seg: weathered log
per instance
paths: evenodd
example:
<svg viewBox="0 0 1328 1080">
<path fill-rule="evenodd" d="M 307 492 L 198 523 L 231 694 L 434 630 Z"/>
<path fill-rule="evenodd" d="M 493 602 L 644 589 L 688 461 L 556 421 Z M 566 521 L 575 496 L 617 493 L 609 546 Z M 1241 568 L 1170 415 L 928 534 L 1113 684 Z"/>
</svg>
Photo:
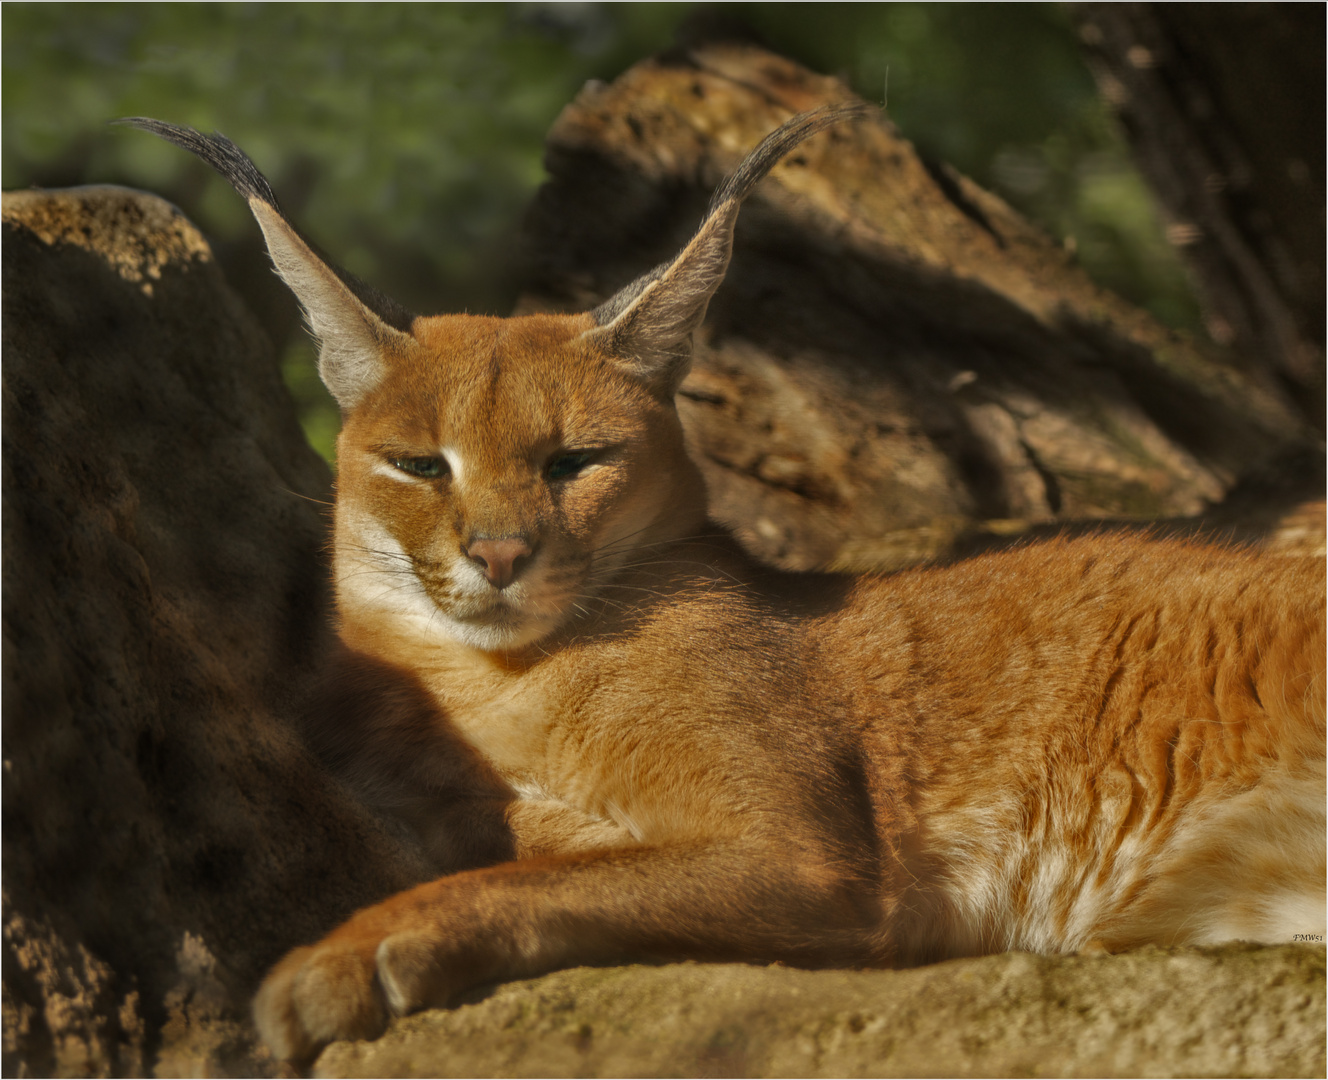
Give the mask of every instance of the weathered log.
<svg viewBox="0 0 1328 1080">
<path fill-rule="evenodd" d="M 829 131 L 801 149 L 760 187 L 740 216 L 733 263 L 698 339 L 696 368 L 682 390 L 682 413 L 718 512 L 755 554 L 785 566 L 887 567 L 953 551 L 957 536 L 1017 532 L 1042 522 L 1191 517 L 1220 502 L 1241 478 L 1315 441 L 1277 388 L 1243 372 L 1093 284 L 1068 255 L 996 198 L 949 169 L 930 169 L 885 121 Z M 549 136 L 546 163 L 552 178 L 541 190 L 528 220 L 530 282 L 525 307 L 587 307 L 678 249 L 696 225 L 710 191 L 751 145 L 791 113 L 850 96 L 845 86 L 750 45 L 709 45 L 639 64 L 610 86 L 591 84 L 563 112 Z"/>
</svg>

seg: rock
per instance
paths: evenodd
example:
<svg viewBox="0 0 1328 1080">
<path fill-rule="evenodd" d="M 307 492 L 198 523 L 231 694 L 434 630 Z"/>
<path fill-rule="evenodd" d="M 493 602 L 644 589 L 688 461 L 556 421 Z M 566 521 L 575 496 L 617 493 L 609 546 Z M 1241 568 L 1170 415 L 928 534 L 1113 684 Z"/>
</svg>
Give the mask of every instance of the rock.
<svg viewBox="0 0 1328 1080">
<path fill-rule="evenodd" d="M 145 193 L 104 187 L 4 195 L 3 598 L 4 820 L 4 1070 L 7 1075 L 108 1075 L 229 1070 L 240 1075 L 269 1067 L 248 1023 L 248 999 L 264 969 L 289 947 L 320 935 L 355 908 L 426 875 L 421 863 L 330 780 L 300 745 L 290 718 L 327 634 L 326 468 L 304 441 L 270 347 L 222 279 L 201 235 L 166 202 Z"/>
<path fill-rule="evenodd" d="M 1192 517 L 1219 502 L 1243 476 L 1317 442 L 1271 378 L 1229 366 L 1090 282 L 1069 256 L 997 199 L 946 167 L 929 165 L 883 120 L 835 129 L 802 146 L 753 194 L 739 219 L 733 263 L 698 337 L 694 372 L 682 389 L 681 411 L 717 511 L 755 555 L 790 568 L 883 569 L 954 551 L 956 540 L 1016 534 L 1041 523 Z M 528 220 L 530 282 L 523 308 L 586 308 L 676 251 L 695 228 L 711 191 L 759 138 L 792 113 L 852 96 L 845 86 L 752 46 L 723 43 L 644 61 L 610 85 L 590 84 L 562 113 L 547 139 L 550 180 L 541 190 Z"/>
<path fill-rule="evenodd" d="M 400 1020 L 376 1043 L 338 1043 L 326 1049 L 315 1066 L 315 1075 L 327 1077 L 422 1076 L 459 1077 L 765 1076 L 769 1077 L 1322 1075 L 1324 1068 L 1324 953 L 1322 947 L 1286 946 L 1263 949 L 1237 945 L 1214 949 L 1144 949 L 1131 954 L 1050 958 L 1018 953 L 948 962 L 908 971 L 848 972 L 701 964 L 573 970 L 496 988 L 476 1002 Z"/>
</svg>

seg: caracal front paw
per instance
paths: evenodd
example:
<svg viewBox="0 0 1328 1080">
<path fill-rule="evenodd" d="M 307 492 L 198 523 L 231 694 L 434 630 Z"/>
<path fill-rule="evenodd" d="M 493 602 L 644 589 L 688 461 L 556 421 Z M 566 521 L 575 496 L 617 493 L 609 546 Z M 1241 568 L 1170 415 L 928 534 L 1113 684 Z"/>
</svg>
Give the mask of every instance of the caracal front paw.
<svg viewBox="0 0 1328 1080">
<path fill-rule="evenodd" d="M 390 1017 L 402 1015 L 427 1006 L 445 1004 L 453 989 L 439 961 L 441 950 L 432 936 L 413 929 L 386 933 L 355 933 L 354 920 L 318 944 L 293 950 L 268 975 L 254 1000 L 253 1013 L 260 1036 L 278 1058 L 307 1063 L 329 1042 L 346 1039 L 374 1039 L 383 1033 Z"/>
</svg>

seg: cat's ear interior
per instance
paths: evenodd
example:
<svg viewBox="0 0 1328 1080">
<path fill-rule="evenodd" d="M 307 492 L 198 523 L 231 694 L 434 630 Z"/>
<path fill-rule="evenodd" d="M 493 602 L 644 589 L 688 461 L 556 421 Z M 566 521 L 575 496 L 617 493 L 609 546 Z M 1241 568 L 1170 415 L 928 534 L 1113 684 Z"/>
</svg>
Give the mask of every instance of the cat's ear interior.
<svg viewBox="0 0 1328 1080">
<path fill-rule="evenodd" d="M 723 279 L 729 263 L 738 211 L 745 197 L 783 156 L 809 137 L 833 125 L 870 114 L 874 110 L 863 102 L 823 107 L 794 117 L 765 138 L 715 193 L 706 217 L 688 245 L 673 259 L 632 282 L 591 313 L 596 325 L 582 336 L 596 344 L 662 397 L 672 397 L 691 365 L 691 335 L 702 323 L 710 300 Z"/>
<path fill-rule="evenodd" d="M 118 121 L 153 133 L 193 153 L 215 168 L 247 201 L 262 230 L 277 273 L 294 292 L 319 343 L 319 375 L 344 412 L 354 408 L 383 378 L 383 351 L 392 345 L 394 338 L 408 338 L 412 316 L 400 306 L 322 258 L 284 215 L 266 178 L 234 143 L 220 134 L 204 135 L 191 129 L 146 118 L 131 118 Z"/>
</svg>

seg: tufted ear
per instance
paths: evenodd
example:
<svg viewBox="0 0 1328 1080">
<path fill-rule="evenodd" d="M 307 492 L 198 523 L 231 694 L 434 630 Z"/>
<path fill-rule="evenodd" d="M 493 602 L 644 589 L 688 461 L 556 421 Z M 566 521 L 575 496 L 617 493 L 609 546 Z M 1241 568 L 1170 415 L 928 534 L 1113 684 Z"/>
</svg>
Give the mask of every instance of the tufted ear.
<svg viewBox="0 0 1328 1080">
<path fill-rule="evenodd" d="M 582 337 L 597 344 L 661 396 L 672 397 L 691 365 L 691 334 L 703 321 L 709 302 L 724 277 L 731 257 L 734 229 L 742 201 L 780 159 L 805 139 L 835 124 L 871 114 L 874 110 L 863 102 L 826 107 L 796 116 L 768 135 L 716 191 L 705 219 L 687 246 L 675 258 L 640 277 L 592 312 L 596 325 Z"/>
<path fill-rule="evenodd" d="M 399 305 L 323 259 L 288 220 L 280 208 L 270 184 L 238 146 L 220 134 L 205 136 L 195 130 L 145 118 L 130 118 L 118 122 L 144 129 L 196 154 L 225 177 L 247 201 L 262 230 L 276 271 L 297 296 L 310 328 L 319 343 L 319 375 L 344 412 L 353 409 L 380 381 L 384 373 L 383 351 L 394 343 L 408 338 L 412 316 Z"/>
</svg>

